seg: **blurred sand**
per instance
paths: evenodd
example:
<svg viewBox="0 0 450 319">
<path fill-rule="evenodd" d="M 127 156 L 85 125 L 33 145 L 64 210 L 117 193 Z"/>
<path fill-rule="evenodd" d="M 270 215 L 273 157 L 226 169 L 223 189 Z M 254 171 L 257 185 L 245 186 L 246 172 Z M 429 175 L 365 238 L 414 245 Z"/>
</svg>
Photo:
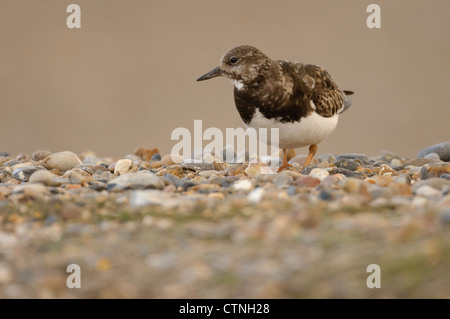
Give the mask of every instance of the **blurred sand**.
<svg viewBox="0 0 450 319">
<path fill-rule="evenodd" d="M 30 153 L 37 149 L 84 151 L 93 150 L 99 155 L 122 156 L 131 152 L 138 146 L 157 147 L 166 154 L 176 142 L 170 141 L 170 133 L 177 127 L 192 128 L 194 119 L 203 119 L 203 127 L 240 127 L 241 122 L 234 105 L 231 84 L 223 78 L 198 84 L 195 79 L 217 65 L 222 54 L 231 47 L 241 44 L 254 45 L 273 58 L 318 64 L 326 67 L 341 88 L 355 91 L 352 108 L 342 116 L 336 131 L 319 146 L 318 154 L 356 152 L 372 155 L 383 149 L 389 149 L 403 156 L 412 156 L 423 147 L 450 139 L 448 120 L 450 116 L 450 42 L 449 1 L 377 1 L 382 11 L 382 28 L 374 31 L 366 27 L 368 1 L 220 1 L 114 1 L 110 0 L 84 1 L 1 1 L 0 6 L 0 38 L 2 42 L 0 53 L 0 109 L 1 119 L 0 150 L 12 153 Z M 82 27 L 79 31 L 66 28 L 66 6 L 74 2 L 82 7 Z"/>
</svg>

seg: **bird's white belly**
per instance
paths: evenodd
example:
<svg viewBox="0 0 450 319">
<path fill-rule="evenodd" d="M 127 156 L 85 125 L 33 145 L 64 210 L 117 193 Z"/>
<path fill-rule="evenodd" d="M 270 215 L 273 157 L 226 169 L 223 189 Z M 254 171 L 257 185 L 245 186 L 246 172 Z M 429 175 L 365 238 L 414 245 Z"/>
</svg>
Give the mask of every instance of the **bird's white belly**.
<svg viewBox="0 0 450 319">
<path fill-rule="evenodd" d="M 338 116 L 337 114 L 331 117 L 323 117 L 313 111 L 307 118 L 302 118 L 300 122 L 289 122 L 283 123 L 274 119 L 268 119 L 263 116 L 257 108 L 255 115 L 247 126 L 252 127 L 258 130 L 260 128 L 279 128 L 279 148 L 297 148 L 319 143 L 331 133 L 333 132 L 338 122 Z M 267 140 L 262 136 L 258 136 L 262 141 L 267 143 Z M 270 136 L 270 132 L 268 132 L 267 136 Z"/>
</svg>

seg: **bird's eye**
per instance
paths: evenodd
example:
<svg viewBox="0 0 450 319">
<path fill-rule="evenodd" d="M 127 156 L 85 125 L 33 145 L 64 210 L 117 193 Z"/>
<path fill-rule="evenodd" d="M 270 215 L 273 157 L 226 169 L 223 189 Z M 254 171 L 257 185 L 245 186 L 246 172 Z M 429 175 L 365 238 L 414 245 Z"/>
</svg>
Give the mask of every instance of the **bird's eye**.
<svg viewBox="0 0 450 319">
<path fill-rule="evenodd" d="M 229 61 L 234 64 L 235 63 L 238 61 L 238 58 L 233 56 L 233 57 L 230 58 Z"/>
</svg>

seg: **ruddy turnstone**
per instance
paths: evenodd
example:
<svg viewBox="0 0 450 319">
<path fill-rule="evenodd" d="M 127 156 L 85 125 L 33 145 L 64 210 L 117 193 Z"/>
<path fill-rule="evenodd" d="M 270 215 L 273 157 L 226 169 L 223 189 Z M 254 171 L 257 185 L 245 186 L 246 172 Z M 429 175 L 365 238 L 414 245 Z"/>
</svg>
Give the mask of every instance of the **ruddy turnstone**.
<svg viewBox="0 0 450 319">
<path fill-rule="evenodd" d="M 245 125 L 256 129 L 263 128 L 279 128 L 279 145 L 283 150 L 283 163 L 279 171 L 291 166 L 288 162 L 286 154 L 287 149 L 309 146 L 309 153 L 303 168 L 309 165 L 317 150 L 317 145 L 335 130 L 339 115 L 350 107 L 351 101 L 347 96 L 354 92 L 348 91 L 343 91 L 339 88 L 325 69 L 316 65 L 280 60 L 273 60 L 256 48 L 247 45 L 243 45 L 228 50 L 222 57 L 219 66 L 197 79 L 201 81 L 220 76 L 230 79 L 234 86 L 234 98 L 237 109 Z"/>
</svg>

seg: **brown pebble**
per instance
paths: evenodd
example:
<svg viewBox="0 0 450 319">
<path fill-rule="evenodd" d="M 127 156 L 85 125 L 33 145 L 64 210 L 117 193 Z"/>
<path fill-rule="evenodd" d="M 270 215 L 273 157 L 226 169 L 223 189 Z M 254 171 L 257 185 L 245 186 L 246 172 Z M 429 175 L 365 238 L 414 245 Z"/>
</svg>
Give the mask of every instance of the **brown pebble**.
<svg viewBox="0 0 450 319">
<path fill-rule="evenodd" d="M 164 155 L 161 159 L 161 163 L 163 166 L 166 165 L 172 165 L 181 163 L 182 159 L 180 156 L 172 154 L 166 154 L 168 155 Z"/>
<path fill-rule="evenodd" d="M 108 169 L 111 173 L 114 173 L 116 164 L 118 162 L 111 162 L 113 163 L 109 164 Z"/>
<path fill-rule="evenodd" d="M 31 155 L 31 159 L 34 161 L 38 161 L 42 160 L 53 153 L 49 152 L 51 151 L 47 151 L 39 150 L 37 151 L 36 151 Z"/>
<path fill-rule="evenodd" d="M 143 146 L 141 146 L 136 149 L 134 154 L 138 156 L 142 159 L 147 162 L 150 161 L 153 156 L 154 155 L 161 152 L 156 148 L 152 149 L 149 149 Z"/>
<path fill-rule="evenodd" d="M 389 184 L 388 188 L 392 193 L 392 195 L 397 196 L 410 196 L 412 195 L 412 191 L 411 186 L 407 185 L 403 183 L 394 182 L 390 184 Z"/>
<path fill-rule="evenodd" d="M 389 176 L 384 176 L 376 175 L 374 176 L 375 182 L 375 184 L 379 186 L 388 186 L 393 180 L 393 178 Z"/>
<path fill-rule="evenodd" d="M 81 208 L 75 205 L 69 204 L 71 205 L 64 206 L 62 209 L 61 214 L 62 218 L 66 220 L 71 219 L 75 219 L 81 216 Z"/>
<path fill-rule="evenodd" d="M 299 176 L 295 181 L 295 185 L 305 187 L 315 187 L 319 185 L 320 184 L 320 180 L 317 178 L 310 176 Z"/>
</svg>

